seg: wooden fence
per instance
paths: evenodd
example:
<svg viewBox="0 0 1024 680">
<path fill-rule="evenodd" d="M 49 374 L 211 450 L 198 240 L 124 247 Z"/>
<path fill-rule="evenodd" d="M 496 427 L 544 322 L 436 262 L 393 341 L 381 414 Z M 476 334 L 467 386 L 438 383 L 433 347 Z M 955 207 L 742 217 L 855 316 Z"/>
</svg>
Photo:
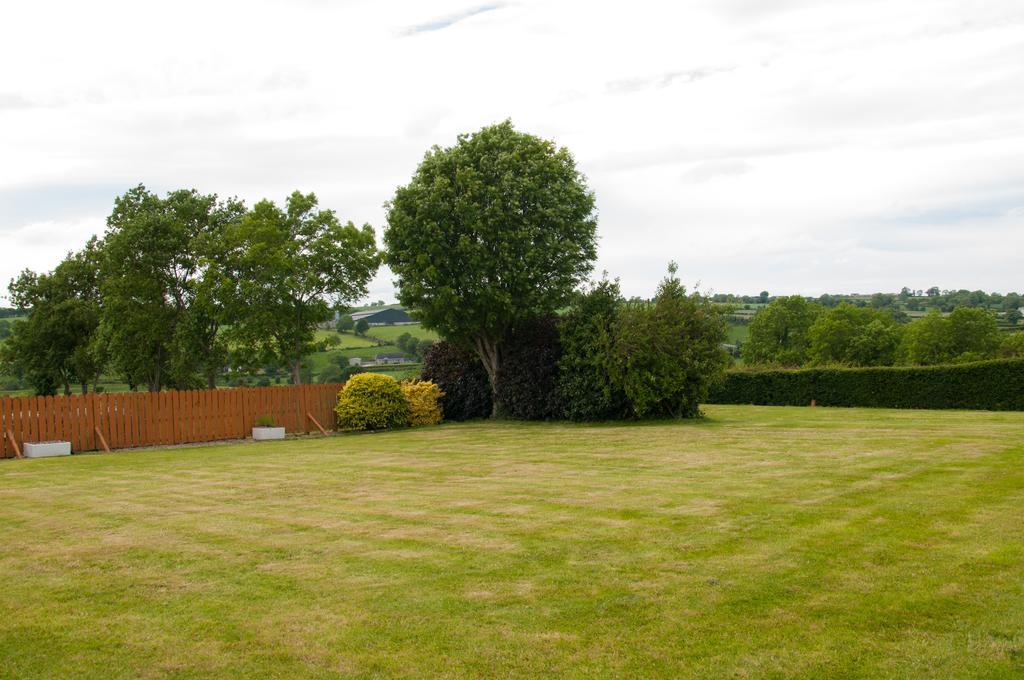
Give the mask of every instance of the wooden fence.
<svg viewBox="0 0 1024 680">
<path fill-rule="evenodd" d="M 14 458 L 25 442 L 70 441 L 73 452 L 134 447 L 202 442 L 249 437 L 257 417 L 268 415 L 289 433 L 317 431 L 313 418 L 326 429 L 334 429 L 335 420 L 334 409 L 341 384 L 289 386 L 144 393 L 107 393 L 48 397 L 0 397 L 0 458 Z"/>
</svg>

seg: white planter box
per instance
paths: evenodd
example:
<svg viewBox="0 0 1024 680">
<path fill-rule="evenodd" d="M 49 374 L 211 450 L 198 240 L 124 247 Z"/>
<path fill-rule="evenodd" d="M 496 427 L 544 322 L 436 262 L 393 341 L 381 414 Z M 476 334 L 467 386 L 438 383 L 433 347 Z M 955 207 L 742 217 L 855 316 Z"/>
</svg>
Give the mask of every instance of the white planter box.
<svg viewBox="0 0 1024 680">
<path fill-rule="evenodd" d="M 253 439 L 257 441 L 270 440 L 279 440 L 285 438 L 285 427 L 254 427 L 252 430 Z"/>
<path fill-rule="evenodd" d="M 70 442 L 64 441 L 52 441 L 48 442 L 24 443 L 24 456 L 27 458 L 35 458 L 71 455 L 71 446 Z"/>
</svg>

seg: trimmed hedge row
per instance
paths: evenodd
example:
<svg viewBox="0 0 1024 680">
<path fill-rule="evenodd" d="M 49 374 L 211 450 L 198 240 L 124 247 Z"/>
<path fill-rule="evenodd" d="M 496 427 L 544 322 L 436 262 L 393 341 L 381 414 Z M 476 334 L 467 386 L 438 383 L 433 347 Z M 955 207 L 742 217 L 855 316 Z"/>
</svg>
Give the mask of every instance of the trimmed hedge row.
<svg viewBox="0 0 1024 680">
<path fill-rule="evenodd" d="M 720 404 L 807 405 L 813 400 L 820 406 L 872 407 L 940 409 L 1024 410 L 1024 359 L 1007 359 L 964 364 L 920 367 L 891 367 L 741 370 L 727 372 L 725 381 L 712 390 L 708 402 Z"/>
</svg>

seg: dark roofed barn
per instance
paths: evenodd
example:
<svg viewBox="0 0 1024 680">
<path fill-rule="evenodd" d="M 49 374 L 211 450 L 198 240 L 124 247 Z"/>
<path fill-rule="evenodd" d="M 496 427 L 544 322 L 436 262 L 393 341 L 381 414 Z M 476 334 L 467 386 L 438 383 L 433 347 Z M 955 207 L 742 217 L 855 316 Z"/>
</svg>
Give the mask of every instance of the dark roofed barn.
<svg viewBox="0 0 1024 680">
<path fill-rule="evenodd" d="M 369 310 L 355 312 L 350 315 L 353 321 L 365 320 L 370 326 L 389 325 L 398 325 L 411 324 L 416 323 L 403 308 L 386 308 L 385 309 Z"/>
</svg>

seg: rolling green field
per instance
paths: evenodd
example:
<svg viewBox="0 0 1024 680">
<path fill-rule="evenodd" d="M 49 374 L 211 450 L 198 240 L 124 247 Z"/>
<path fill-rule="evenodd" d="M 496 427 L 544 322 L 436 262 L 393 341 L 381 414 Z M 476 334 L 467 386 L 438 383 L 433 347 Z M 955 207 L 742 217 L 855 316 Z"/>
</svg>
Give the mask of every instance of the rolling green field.
<svg viewBox="0 0 1024 680">
<path fill-rule="evenodd" d="M 0 677 L 553 677 L 1019 677 L 1024 671 L 1024 414 L 717 406 L 701 422 L 585 425 L 479 422 L 374 434 L 77 456 L 63 459 L 0 461 L 0 569 Z"/>
<path fill-rule="evenodd" d="M 738 342 L 743 343 L 747 342 L 749 338 L 749 324 L 729 324 L 727 328 L 727 337 L 726 342 L 734 344 Z"/>
<path fill-rule="evenodd" d="M 339 333 L 333 330 L 317 330 L 315 335 L 317 340 L 323 340 L 331 337 L 335 337 L 339 339 L 340 343 L 336 349 L 361 348 L 376 346 L 377 342 L 370 338 L 357 336 L 351 333 Z"/>
<path fill-rule="evenodd" d="M 392 342 L 398 339 L 402 334 L 407 333 L 420 339 L 427 339 L 437 341 L 439 337 L 436 332 L 424 328 L 418 324 L 385 326 L 373 326 L 368 330 L 367 335 L 386 341 Z"/>
</svg>

